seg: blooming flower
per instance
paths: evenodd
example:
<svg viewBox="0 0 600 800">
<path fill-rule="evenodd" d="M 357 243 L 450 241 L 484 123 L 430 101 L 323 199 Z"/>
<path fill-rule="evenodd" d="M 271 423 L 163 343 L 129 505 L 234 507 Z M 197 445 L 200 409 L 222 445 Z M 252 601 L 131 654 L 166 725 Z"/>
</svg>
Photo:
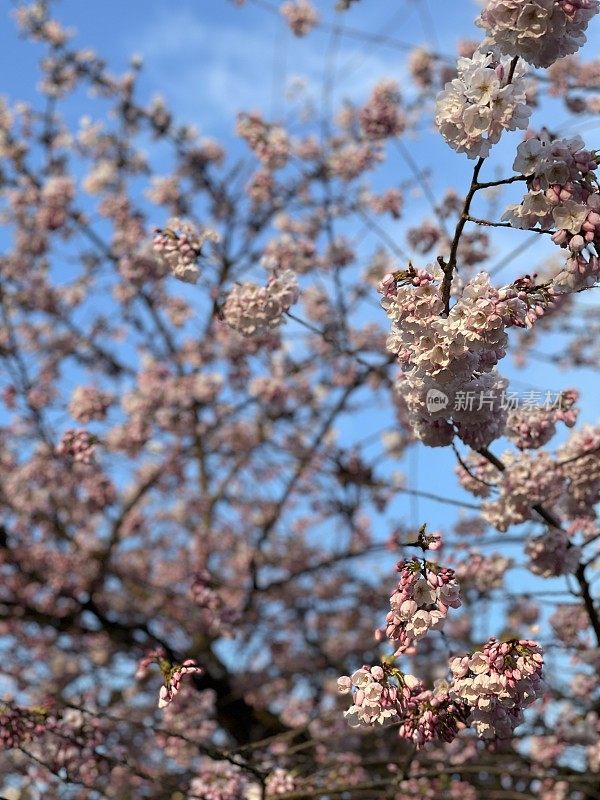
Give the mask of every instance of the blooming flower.
<svg viewBox="0 0 600 800">
<path fill-rule="evenodd" d="M 585 31 L 589 21 L 599 10 L 598 0 L 489 0 L 477 23 L 487 31 L 493 44 L 505 55 L 518 56 L 538 67 L 548 67 L 560 58 L 576 52 L 586 41 Z"/>
<path fill-rule="evenodd" d="M 524 78 L 525 70 L 518 66 L 511 73 L 509 59 L 498 58 L 493 54 L 481 50 L 475 52 L 472 58 L 459 58 L 458 63 L 458 77 L 447 84 L 437 98 L 435 120 L 441 134 L 452 148 L 472 158 L 488 155 L 492 144 L 496 143 L 504 130 L 526 129 L 530 112 L 526 100 L 527 85 Z"/>
</svg>

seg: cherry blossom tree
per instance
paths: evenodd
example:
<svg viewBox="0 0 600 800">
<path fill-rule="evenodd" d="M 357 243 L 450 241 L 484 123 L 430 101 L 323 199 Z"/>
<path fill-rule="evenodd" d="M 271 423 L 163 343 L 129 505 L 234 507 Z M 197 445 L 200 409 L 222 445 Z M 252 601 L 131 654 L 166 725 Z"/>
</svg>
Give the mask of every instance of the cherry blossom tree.
<svg viewBox="0 0 600 800">
<path fill-rule="evenodd" d="M 600 797 L 600 607 L 596 589 L 600 498 L 600 425 L 579 423 L 579 402 L 591 390 L 581 376 L 599 369 L 597 285 L 600 281 L 600 155 L 584 134 L 553 129 L 543 109 L 558 106 L 576 123 L 600 112 L 600 62 L 586 55 L 586 30 L 600 10 L 599 0 L 488 0 L 479 11 L 480 41 L 461 41 L 455 54 L 399 42 L 410 79 L 409 91 L 387 76 L 362 100 L 330 108 L 332 74 L 325 75 L 323 112 L 278 119 L 241 108 L 234 133 L 245 149 L 241 157 L 174 117 L 164 101 L 143 96 L 140 58 L 118 75 L 72 31 L 53 3 L 35 0 L 13 10 L 19 33 L 42 54 L 36 104 L 3 100 L 0 109 L 0 187 L 4 233 L 0 270 L 0 648 L 0 796 L 14 800 L 49 798 L 211 800 L 409 798 L 588 800 Z M 295 38 L 330 33 L 330 52 L 344 33 L 376 47 L 386 38 L 344 26 L 361 0 L 334 2 L 247 0 L 257 13 L 278 17 Z M 433 125 L 438 142 L 471 173 L 466 183 L 436 195 L 429 176 L 445 164 L 422 164 L 410 145 Z M 545 357 L 566 372 L 561 390 L 533 400 L 514 391 L 510 372 Z M 426 487 L 411 483 L 411 458 L 426 452 L 432 473 Z M 87 91 L 86 117 L 74 124 L 67 104 Z M 501 140 L 511 154 L 501 173 L 489 166 Z M 412 208 L 415 185 L 431 216 L 418 220 Z M 444 526 L 433 525 L 424 508 L 443 507 Z M 495 259 L 500 235 L 513 249 Z"/>
</svg>

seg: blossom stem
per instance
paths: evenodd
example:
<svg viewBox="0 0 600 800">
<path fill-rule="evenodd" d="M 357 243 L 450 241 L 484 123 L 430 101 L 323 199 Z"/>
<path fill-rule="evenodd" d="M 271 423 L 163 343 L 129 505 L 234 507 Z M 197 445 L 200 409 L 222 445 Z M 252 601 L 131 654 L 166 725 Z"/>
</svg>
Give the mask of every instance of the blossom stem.
<svg viewBox="0 0 600 800">
<path fill-rule="evenodd" d="M 460 241 L 466 222 L 469 220 L 469 214 L 472 200 L 477 190 L 479 174 L 484 162 L 484 158 L 480 156 L 475 165 L 469 190 L 466 196 L 461 214 L 456 227 L 448 259 L 446 262 L 440 257 L 438 261 L 443 270 L 444 276 L 442 283 L 442 298 L 444 305 L 444 316 L 448 316 L 450 308 L 450 296 L 453 277 L 457 262 L 457 254 Z"/>
<path fill-rule="evenodd" d="M 514 230 L 514 228 L 509 222 L 495 222 L 475 217 L 468 214 L 467 221 L 472 222 L 478 225 L 501 228 L 510 228 Z M 546 229 L 538 229 L 532 228 L 528 231 L 539 234 L 547 234 L 552 235 L 554 231 Z"/>
</svg>

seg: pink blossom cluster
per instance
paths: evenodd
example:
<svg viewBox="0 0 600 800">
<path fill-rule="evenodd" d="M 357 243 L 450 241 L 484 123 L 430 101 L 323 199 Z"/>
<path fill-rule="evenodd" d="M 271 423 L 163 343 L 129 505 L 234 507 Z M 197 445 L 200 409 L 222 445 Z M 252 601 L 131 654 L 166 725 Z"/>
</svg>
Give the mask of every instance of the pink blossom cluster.
<svg viewBox="0 0 600 800">
<path fill-rule="evenodd" d="M 399 736 L 413 743 L 417 748 L 421 748 L 428 742 L 436 740 L 448 742 L 453 740 L 468 718 L 469 710 L 465 704 L 450 697 L 447 685 L 443 682 L 438 682 L 433 690 L 427 690 L 416 677 L 388 665 L 370 667 L 366 666 L 355 672 L 351 677 L 345 676 L 338 679 L 338 689 L 343 695 L 353 691 L 353 704 L 344 714 L 347 721 L 353 727 L 399 721 Z"/>
<path fill-rule="evenodd" d="M 432 250 L 443 238 L 443 232 L 440 225 L 430 220 L 425 220 L 417 226 L 408 228 L 406 234 L 406 238 L 413 250 L 420 254 L 425 254 Z"/>
<path fill-rule="evenodd" d="M 399 135 L 404 129 L 406 124 L 400 108 L 401 99 L 398 84 L 394 81 L 384 80 L 376 84 L 367 102 L 361 110 L 359 117 L 361 129 L 365 137 L 370 140 L 380 140 Z"/>
<path fill-rule="evenodd" d="M 435 66 L 435 58 L 434 54 L 422 47 L 417 47 L 411 51 L 408 62 L 408 69 L 412 78 L 414 83 L 421 89 L 425 90 L 431 87 L 434 81 L 435 74 L 434 70 Z"/>
<path fill-rule="evenodd" d="M 550 407 L 532 405 L 518 408 L 509 414 L 506 426 L 506 435 L 520 450 L 531 449 L 538 449 L 548 443 L 556 433 L 556 423 L 562 421 L 569 429 L 575 425 L 578 414 L 578 409 L 574 407 L 578 397 L 578 392 L 574 390 L 567 390 L 559 395 L 558 401 Z"/>
<path fill-rule="evenodd" d="M 255 208 L 262 204 L 266 204 L 272 202 L 275 195 L 276 183 L 272 172 L 265 169 L 258 169 L 251 177 L 246 185 L 245 190 L 252 203 Z"/>
<path fill-rule="evenodd" d="M 494 465 L 490 463 L 487 459 L 475 453 L 470 453 L 462 460 L 463 464 L 457 464 L 455 471 L 461 486 L 476 497 L 489 497 L 492 491 L 497 486 L 500 476 L 500 474 Z"/>
<path fill-rule="evenodd" d="M 274 170 L 283 167 L 287 162 L 290 152 L 290 144 L 288 135 L 282 126 L 265 122 L 257 113 L 243 113 L 238 115 L 236 127 L 237 134 L 244 139 L 257 157 L 267 170 Z"/>
<path fill-rule="evenodd" d="M 449 785 L 447 780 L 443 778 L 411 777 L 400 783 L 398 789 L 395 793 L 395 800 L 414 800 L 418 798 L 422 800 L 439 800 L 443 798 L 447 800 L 478 800 L 476 788 L 463 781 L 452 781 Z"/>
<path fill-rule="evenodd" d="M 478 24 L 487 31 L 492 42 L 503 54 L 520 57 L 537 67 L 548 67 L 562 57 L 575 53 L 586 41 L 585 31 L 590 20 L 599 10 L 598 0 L 489 0 L 481 14 Z"/>
<path fill-rule="evenodd" d="M 491 286 L 488 274 L 481 272 L 468 282 L 447 317 L 443 317 L 444 305 L 440 286 L 433 272 L 411 268 L 406 271 L 386 274 L 379 286 L 383 307 L 392 322 L 392 329 L 387 343 L 388 349 L 397 354 L 403 374 L 397 386 L 407 402 L 412 426 L 417 436 L 431 446 L 443 446 L 450 443 L 455 433 L 466 443 L 476 448 L 485 446 L 503 432 L 506 416 L 500 402 L 506 385 L 493 368 L 505 354 L 508 340 L 506 327 L 530 325 L 552 301 L 551 293 L 526 279 L 498 290 Z M 467 402 L 469 396 L 478 399 L 477 403 Z M 440 401 L 438 405 L 432 404 L 432 398 Z"/>
<path fill-rule="evenodd" d="M 69 412 L 73 418 L 80 422 L 85 424 L 91 421 L 103 420 L 106 416 L 109 407 L 114 401 L 114 396 L 110 393 L 92 386 L 78 386 L 74 391 L 69 404 Z"/>
<path fill-rule="evenodd" d="M 533 505 L 542 504 L 550 508 L 560 499 L 565 488 L 563 474 L 550 454 L 544 451 L 538 451 L 532 454 L 525 452 L 517 454 L 506 452 L 502 459 L 505 469 L 502 473 L 491 472 L 500 490 L 499 495 L 482 503 L 482 515 L 484 519 L 499 530 L 504 532 L 511 526 L 537 517 Z"/>
<path fill-rule="evenodd" d="M 368 201 L 373 211 L 378 214 L 382 214 L 389 213 L 393 219 L 399 219 L 401 215 L 404 203 L 404 198 L 402 192 L 398 189 L 393 188 L 385 191 L 379 195 L 371 195 Z"/>
<path fill-rule="evenodd" d="M 481 738 L 490 739 L 506 739 L 511 737 L 514 730 L 523 720 L 522 709 L 530 704 L 540 695 L 542 688 L 541 676 L 544 657 L 538 644 L 530 640 L 513 640 L 501 642 L 491 637 L 482 649 L 461 658 L 451 659 L 450 666 L 453 677 L 449 690 L 449 695 L 468 705 L 471 709 L 469 724 L 474 727 Z"/>
<path fill-rule="evenodd" d="M 567 532 L 571 537 L 580 536 L 584 544 L 590 543 L 600 538 L 600 527 L 597 521 L 589 517 L 584 517 L 578 518 L 576 517 L 567 528 Z"/>
<path fill-rule="evenodd" d="M 318 24 L 319 18 L 314 6 L 307 0 L 289 0 L 283 3 L 280 10 L 282 15 L 285 17 L 291 30 L 296 36 L 301 37 L 306 35 Z"/>
<path fill-rule="evenodd" d="M 531 572 L 547 578 L 561 575 L 574 574 L 578 567 L 582 555 L 579 547 L 572 544 L 567 534 L 561 530 L 549 529 L 540 536 L 530 538 L 526 543 L 525 552 L 529 559 L 528 567 Z"/>
<path fill-rule="evenodd" d="M 600 269 L 597 246 L 600 242 L 600 199 L 594 174 L 598 166 L 596 154 L 584 148 L 583 140 L 578 136 L 568 139 L 551 140 L 545 136 L 531 138 L 520 144 L 517 150 L 517 156 L 513 168 L 527 177 L 528 192 L 520 203 L 508 206 L 502 218 L 516 228 L 531 229 L 538 225 L 544 229 L 557 229 L 552 238 L 555 243 L 569 250 L 571 254 L 566 268 L 581 282 L 591 273 L 597 273 Z"/>
<path fill-rule="evenodd" d="M 168 219 L 167 227 L 163 229 L 156 229 L 153 241 L 153 249 L 164 261 L 174 276 L 183 282 L 196 283 L 199 276 L 198 262 L 203 244 L 208 240 L 215 242 L 220 238 L 213 229 L 205 228 L 198 232 L 191 223 L 176 218 Z"/>
<path fill-rule="evenodd" d="M 285 314 L 298 298 L 298 285 L 296 274 L 291 270 L 284 270 L 278 275 L 273 275 L 269 278 L 266 287 L 261 287 L 253 283 L 236 284 L 229 294 L 222 308 L 223 319 L 230 327 L 246 336 L 260 338 L 266 336 L 280 325 Z"/>
<path fill-rule="evenodd" d="M 505 574 L 512 564 L 512 559 L 505 557 L 501 554 L 495 552 L 487 555 L 477 552 L 471 552 L 467 558 L 456 565 L 455 573 L 459 581 L 463 592 L 473 589 L 483 595 L 495 589 L 502 588 Z"/>
<path fill-rule="evenodd" d="M 581 518 L 581 520 L 596 518 L 595 506 L 600 500 L 600 425 L 593 426 L 587 425 L 573 432 L 565 444 L 561 445 L 557 450 L 557 459 L 568 488 L 562 499 L 562 505 L 568 517 L 572 519 Z"/>
<path fill-rule="evenodd" d="M 138 375 L 138 384 L 122 396 L 121 406 L 128 415 L 130 424 L 128 436 L 124 436 L 122 428 L 111 429 L 107 438 L 110 449 L 117 449 L 128 444 L 128 439 L 132 438 L 131 445 L 137 440 L 142 443 L 147 439 L 150 431 L 150 421 L 164 430 L 187 430 L 193 418 L 195 405 L 213 402 L 220 392 L 223 382 L 223 376 L 215 372 L 195 371 L 187 375 L 177 375 L 171 364 L 147 358 Z"/>
<path fill-rule="evenodd" d="M 569 604 L 558 604 L 549 619 L 549 621 L 555 633 L 561 642 L 572 647 L 578 647 L 583 644 L 584 639 L 581 635 L 589 631 L 590 622 L 583 605 L 576 603 Z"/>
<path fill-rule="evenodd" d="M 212 761 L 205 758 L 190 784 L 188 796 L 189 800 L 239 800 L 246 797 L 249 789 L 247 777 L 241 770 L 232 764 L 222 761 Z"/>
<path fill-rule="evenodd" d="M 526 309 L 523 316 L 519 314 L 512 319 L 512 325 L 519 327 L 531 327 L 541 318 L 545 315 L 549 308 L 553 308 L 556 301 L 556 295 L 555 290 L 551 282 L 536 284 L 537 274 L 524 276 L 515 280 L 511 286 L 505 287 L 499 291 L 508 298 L 521 300 L 525 305 Z"/>
<path fill-rule="evenodd" d="M 550 81 L 550 94 L 564 98 L 564 102 L 568 110 L 577 114 L 587 113 L 597 114 L 600 110 L 600 99 L 596 91 L 600 85 L 600 62 L 597 58 L 590 61 L 582 62 L 578 56 L 567 56 L 551 66 L 548 71 L 548 77 Z"/>
<path fill-rule="evenodd" d="M 190 590 L 190 595 L 195 604 L 204 610 L 208 625 L 211 631 L 217 632 L 221 635 L 233 636 L 233 625 L 239 620 L 239 615 L 235 609 L 228 607 L 222 595 L 217 589 L 211 574 L 208 570 L 204 569 L 195 574 Z"/>
<path fill-rule="evenodd" d="M 294 237 L 286 233 L 279 238 L 270 240 L 266 245 L 260 263 L 269 271 L 277 274 L 287 270 L 291 270 L 296 273 L 303 274 L 314 268 L 318 262 L 318 258 L 314 241 L 307 237 Z"/>
<path fill-rule="evenodd" d="M 454 576 L 454 571 L 414 557 L 411 561 L 400 561 L 397 566 L 400 577 L 397 587 L 390 599 L 391 609 L 386 618 L 386 634 L 397 647 L 397 653 L 401 653 L 411 647 L 414 641 L 420 639 L 431 629 L 435 629 L 440 627 L 450 608 L 460 608 L 460 587 Z"/>
<path fill-rule="evenodd" d="M 71 204 L 75 196 L 75 185 L 72 177 L 62 176 L 55 176 L 48 179 L 41 191 L 41 201 L 37 216 L 37 224 L 43 229 L 54 231 L 64 227 L 69 217 Z"/>
<path fill-rule="evenodd" d="M 168 206 L 174 209 L 173 213 L 178 215 L 179 211 L 181 192 L 180 183 L 177 176 L 170 175 L 165 177 L 159 176 L 153 176 L 151 179 L 151 187 L 146 191 L 146 195 L 154 204 Z"/>
<path fill-rule="evenodd" d="M 491 441 L 501 436 L 505 428 L 506 412 L 501 403 L 508 383 L 494 370 L 468 379 L 459 387 L 447 386 L 427 378 L 422 381 L 414 381 L 411 376 L 401 375 L 396 382 L 397 393 L 407 405 L 408 419 L 415 436 L 430 448 L 448 446 L 456 435 L 467 445 L 476 449 L 489 445 Z M 441 402 L 441 406 L 429 405 L 431 400 Z"/>
<path fill-rule="evenodd" d="M 450 146 L 458 152 L 467 154 L 469 158 L 485 157 L 489 154 L 491 146 L 498 142 L 504 130 L 526 129 L 531 111 L 527 104 L 527 83 L 524 76 L 526 69 L 519 65 L 511 71 L 510 58 L 501 58 L 482 50 L 475 52 L 472 58 L 459 58 L 458 63 L 458 76 L 447 84 L 437 98 L 435 116 L 435 122 L 441 134 Z"/>
<path fill-rule="evenodd" d="M 585 543 L 597 536 L 595 505 L 600 501 L 600 431 L 598 427 L 586 426 L 573 433 L 567 441 L 558 448 L 555 457 L 543 450 L 503 453 L 502 460 L 505 470 L 499 470 L 482 457 L 470 455 L 457 470 L 460 482 L 471 493 L 486 499 L 481 508 L 483 518 L 502 532 L 512 526 L 538 517 L 534 505 L 541 505 L 550 510 L 555 509 L 573 522 L 568 529 L 569 535 L 582 534 Z M 560 561 L 562 549 L 569 546 L 560 543 L 560 535 L 551 549 L 559 548 L 556 554 L 548 553 L 551 562 Z M 557 418 L 565 414 L 567 425 L 572 419 L 573 409 L 568 407 Z M 537 552 L 545 541 L 550 546 L 551 538 L 544 537 L 533 549 Z M 568 568 L 572 571 L 571 558 L 566 556 Z M 567 394 L 574 400 L 574 393 Z"/>
<path fill-rule="evenodd" d="M 32 39 L 40 41 L 48 41 L 54 46 L 61 47 L 73 33 L 64 29 L 56 20 L 48 18 L 47 12 L 44 6 L 41 2 L 33 2 L 21 5 L 15 8 L 14 15 L 18 25 L 23 31 L 28 33 Z"/>
<path fill-rule="evenodd" d="M 416 687 L 421 685 L 418 679 L 411 675 L 402 673 L 398 670 L 387 671 L 381 666 L 377 665 L 372 667 L 365 666 L 353 673 L 351 677 L 343 676 L 338 679 L 338 690 L 343 694 L 353 693 L 353 705 L 343 714 L 347 721 L 353 727 L 364 725 L 383 724 L 398 715 L 399 708 L 404 708 L 411 698 L 411 691 Z"/>
<path fill-rule="evenodd" d="M 94 164 L 82 182 L 82 186 L 87 193 L 93 195 L 100 194 L 114 188 L 118 183 L 118 168 L 113 159 L 103 159 Z"/>
<path fill-rule="evenodd" d="M 349 182 L 359 177 L 369 170 L 375 167 L 377 163 L 384 159 L 380 149 L 374 147 L 372 143 L 364 142 L 347 142 L 345 139 L 334 143 L 334 147 L 327 161 L 327 167 L 329 174 L 333 177 L 337 177 L 344 181 Z"/>
<path fill-rule="evenodd" d="M 165 684 L 160 688 L 158 707 L 163 708 L 171 702 L 179 691 L 182 679 L 187 674 L 199 674 L 203 672 L 203 668 L 197 665 L 195 661 L 191 659 L 187 659 L 180 665 L 173 666 Z"/>
<path fill-rule="evenodd" d="M 267 797 L 274 797 L 292 792 L 296 789 L 296 781 L 292 773 L 285 769 L 278 767 L 273 770 L 266 778 L 265 783 L 266 793 Z"/>
<path fill-rule="evenodd" d="M 56 449 L 56 454 L 62 457 L 67 457 L 72 459 L 73 461 L 88 465 L 92 463 L 96 449 L 97 438 L 84 429 L 69 429 L 63 433 L 61 440 Z"/>
</svg>

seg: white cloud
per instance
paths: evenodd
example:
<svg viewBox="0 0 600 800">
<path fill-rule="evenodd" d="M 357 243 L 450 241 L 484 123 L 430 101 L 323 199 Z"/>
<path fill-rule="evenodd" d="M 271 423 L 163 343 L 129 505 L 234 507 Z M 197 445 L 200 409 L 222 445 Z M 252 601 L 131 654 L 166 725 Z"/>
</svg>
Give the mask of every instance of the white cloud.
<svg viewBox="0 0 600 800">
<path fill-rule="evenodd" d="M 318 31 L 299 41 L 289 33 L 283 21 L 269 15 L 249 17 L 240 13 L 238 26 L 224 25 L 215 15 L 179 8 L 172 12 L 163 11 L 137 26 L 134 38 L 127 35 L 122 42 L 124 50 L 140 52 L 144 57 L 147 82 L 156 91 L 164 95 L 179 118 L 198 124 L 204 132 L 218 134 L 230 130 L 237 111 L 260 109 L 268 116 L 272 113 L 274 85 L 279 96 L 274 108 L 282 109 L 281 95 L 287 79 L 300 75 L 308 79 L 310 93 L 319 108 L 328 57 L 330 34 Z M 337 47 L 334 92 L 334 108 L 342 98 L 363 100 L 375 81 L 386 75 L 401 80 L 404 75 L 402 55 L 389 49 L 374 47 L 342 37 Z M 249 19 L 254 22 L 258 19 L 260 26 L 247 27 Z"/>
</svg>

